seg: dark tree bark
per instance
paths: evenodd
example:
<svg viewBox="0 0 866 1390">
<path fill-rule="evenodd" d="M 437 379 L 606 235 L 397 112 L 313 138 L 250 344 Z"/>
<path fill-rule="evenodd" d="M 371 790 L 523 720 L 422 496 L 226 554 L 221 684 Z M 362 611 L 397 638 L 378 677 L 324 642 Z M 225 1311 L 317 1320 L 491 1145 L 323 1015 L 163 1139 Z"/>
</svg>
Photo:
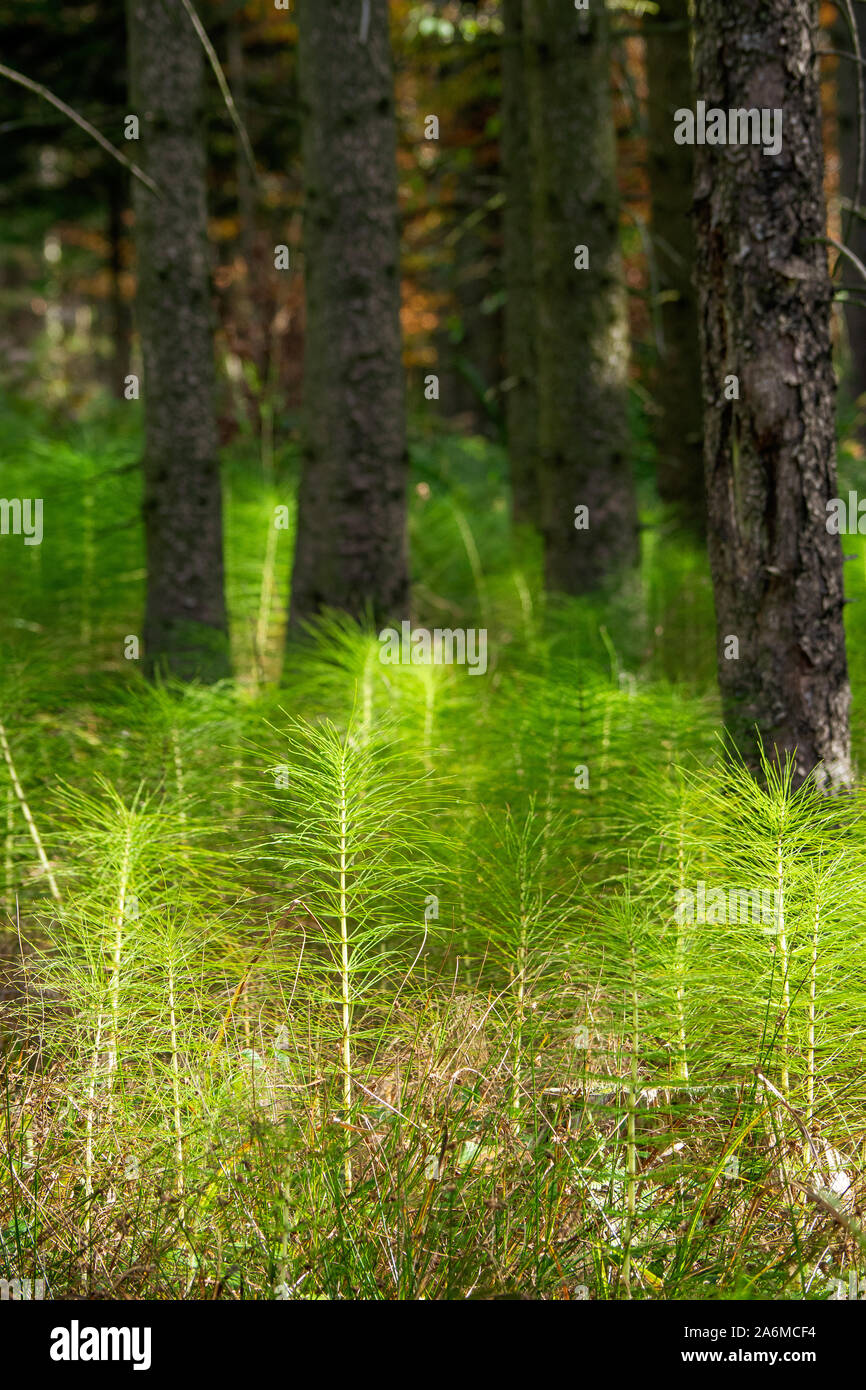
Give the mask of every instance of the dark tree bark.
<svg viewBox="0 0 866 1390">
<path fill-rule="evenodd" d="M 591 10 L 579 12 L 557 0 L 524 0 L 526 75 L 531 131 L 533 238 L 536 272 L 539 438 L 542 527 L 547 587 L 574 595 L 590 591 L 636 561 L 638 552 L 635 496 L 627 451 L 627 386 L 628 340 L 623 273 L 619 246 L 615 140 L 611 107 L 607 18 L 602 0 L 591 0 Z M 588 507 L 588 529 L 576 529 L 575 507 Z M 588 269 L 576 269 L 575 246 L 588 248 Z"/>
<path fill-rule="evenodd" d="M 705 409 L 705 456 L 710 548 L 718 628 L 720 681 L 727 725 L 748 764 L 757 766 L 755 727 L 771 756 L 795 753 L 798 783 L 821 761 L 820 783 L 835 788 L 851 779 L 848 719 L 849 693 L 842 614 L 842 558 L 839 537 L 828 534 L 826 501 L 836 495 L 833 376 L 830 336 L 831 287 L 827 268 L 820 100 L 813 37 L 817 29 L 817 4 L 804 0 L 696 0 L 696 90 L 708 107 L 783 110 L 783 148 L 776 157 L 765 155 L 759 144 L 696 147 L 696 209 Z M 726 399 L 725 379 L 737 376 L 741 399 Z M 738 638 L 740 659 L 725 658 L 726 638 Z"/>
<path fill-rule="evenodd" d="M 541 525 L 538 465 L 538 423 L 535 297 L 531 185 L 532 170 L 525 70 L 523 0 L 503 0 L 502 10 L 504 25 L 502 72 L 502 155 L 505 190 L 503 226 L 504 241 L 505 317 L 505 345 L 507 389 L 505 403 L 512 495 L 512 513 L 515 524 Z"/>
<path fill-rule="evenodd" d="M 349 0 L 300 0 L 298 7 L 304 171 L 306 202 L 304 235 L 307 307 L 305 355 L 305 440 L 291 606 L 293 624 L 328 606 L 380 620 L 408 615 L 408 573 L 406 531 L 407 458 L 405 424 L 405 386 L 401 360 L 399 248 L 397 220 L 396 135 L 387 0 L 372 0 L 368 8 Z"/>
<path fill-rule="evenodd" d="M 866 198 L 866 129 L 861 139 L 858 135 L 860 119 L 858 93 L 862 94 L 862 103 L 866 103 L 866 80 L 863 69 L 851 58 L 839 58 L 838 63 L 838 110 L 842 197 L 850 204 L 859 200 L 861 210 Z M 844 257 L 841 268 L 841 284 L 858 292 L 859 301 L 846 304 L 845 316 L 849 350 L 845 388 L 849 397 L 855 401 L 866 393 L 866 304 L 862 303 L 866 285 L 863 275 Z M 843 228 L 846 245 L 866 265 L 866 221 L 843 206 Z M 866 61 L 866 6 L 860 3 L 852 5 L 861 56 Z M 853 55 L 854 46 L 848 25 L 839 21 L 834 32 L 834 47 Z"/>
<path fill-rule="evenodd" d="M 148 573 L 144 638 L 149 669 L 164 669 L 183 678 L 217 679 L 229 673 L 217 428 L 214 405 L 214 352 L 208 255 L 203 122 L 203 55 L 200 43 L 180 0 L 128 0 L 131 110 L 140 117 L 140 139 L 135 158 L 160 186 L 163 196 L 159 199 L 135 180 L 134 197 L 138 286 L 136 307 L 144 362 L 145 472 L 144 514 Z"/>
<path fill-rule="evenodd" d="M 703 475 L 702 398 L 695 271 L 695 238 L 693 218 L 694 148 L 676 144 L 672 139 L 675 110 L 693 107 L 689 0 L 660 0 L 657 14 L 644 17 L 648 89 L 648 177 L 651 200 L 651 226 L 656 275 L 655 289 L 662 297 L 657 318 L 660 339 L 659 356 L 653 384 L 659 414 L 652 419 L 657 452 L 657 485 L 662 500 L 672 505 L 687 526 L 702 535 L 705 529 L 705 505 Z"/>
</svg>

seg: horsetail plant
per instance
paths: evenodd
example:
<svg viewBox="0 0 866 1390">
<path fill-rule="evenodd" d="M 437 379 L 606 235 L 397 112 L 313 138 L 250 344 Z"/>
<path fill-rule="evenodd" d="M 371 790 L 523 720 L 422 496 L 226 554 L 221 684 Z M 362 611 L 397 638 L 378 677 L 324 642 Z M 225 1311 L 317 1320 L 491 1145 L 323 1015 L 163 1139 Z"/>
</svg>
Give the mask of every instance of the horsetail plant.
<svg viewBox="0 0 866 1390">
<path fill-rule="evenodd" d="M 426 781 L 403 772 L 407 753 L 399 744 L 365 738 L 355 722 L 343 731 L 332 724 L 311 725 L 289 718 L 279 730 L 283 765 L 289 768 L 288 789 L 272 797 L 277 827 L 271 841 L 285 887 L 309 920 L 315 948 L 307 951 L 304 962 L 309 1000 L 338 1046 L 343 1128 L 351 1133 L 356 1083 L 382 1037 L 382 1020 L 374 1015 L 383 994 L 402 986 L 425 939 L 424 899 L 440 876 L 421 845 L 431 837 L 424 818 L 431 813 Z M 343 1167 L 346 1191 L 352 1187 L 351 1145 L 346 1138 Z"/>
</svg>

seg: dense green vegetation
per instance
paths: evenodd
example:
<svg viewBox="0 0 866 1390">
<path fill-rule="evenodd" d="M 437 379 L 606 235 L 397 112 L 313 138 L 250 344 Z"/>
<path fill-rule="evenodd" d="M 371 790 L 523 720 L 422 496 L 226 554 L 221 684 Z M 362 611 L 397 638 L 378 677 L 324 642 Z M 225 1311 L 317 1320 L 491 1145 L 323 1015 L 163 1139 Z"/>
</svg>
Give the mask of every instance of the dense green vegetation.
<svg viewBox="0 0 866 1390">
<path fill-rule="evenodd" d="M 824 799 L 770 769 L 765 789 L 721 752 L 706 560 L 663 526 L 646 485 L 642 566 L 632 589 L 607 600 L 544 600 L 538 554 L 509 552 L 505 461 L 497 446 L 476 438 L 414 433 L 411 528 L 418 622 L 488 628 L 487 676 L 448 666 L 382 665 L 377 634 L 334 614 L 282 650 L 289 533 L 274 526 L 277 507 L 293 507 L 296 459 L 287 449 L 266 470 L 243 435 L 225 457 L 227 576 L 236 681 L 209 688 L 145 682 L 124 648 L 142 610 L 136 419 L 124 411 L 65 424 L 35 406 L 3 401 L 7 494 L 42 495 L 54 542 L 32 548 L 9 536 L 0 550 L 3 589 L 0 813 L 4 1174 L 0 1210 L 0 1271 L 45 1277 L 54 1296 L 181 1298 L 824 1298 L 860 1264 L 864 1238 L 856 1208 L 864 1142 L 864 834 L 861 795 Z M 698 888 L 774 895 L 782 915 L 691 922 L 676 909 Z M 863 756 L 861 606 L 848 608 L 856 745 Z M 855 595 L 866 573 L 862 543 L 850 539 L 849 586 Z"/>
</svg>

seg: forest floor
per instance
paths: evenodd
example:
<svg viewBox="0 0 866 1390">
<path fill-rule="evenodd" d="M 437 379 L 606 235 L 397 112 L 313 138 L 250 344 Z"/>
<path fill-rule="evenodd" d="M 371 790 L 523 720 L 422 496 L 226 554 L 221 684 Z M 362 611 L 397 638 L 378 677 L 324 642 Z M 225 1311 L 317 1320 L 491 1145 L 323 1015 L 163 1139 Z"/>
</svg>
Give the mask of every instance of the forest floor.
<svg viewBox="0 0 866 1390">
<path fill-rule="evenodd" d="M 4 494 L 44 499 L 43 544 L 0 538 L 0 1041 L 3 1049 L 0 1277 L 44 1279 L 51 1296 L 158 1298 L 828 1298 L 862 1285 L 866 1235 L 861 1225 L 866 1149 L 866 869 L 862 794 L 829 803 L 776 777 L 761 791 L 720 745 L 712 595 L 705 559 L 645 499 L 642 570 L 624 593 L 592 603 L 544 601 L 536 552 L 511 548 L 504 455 L 484 439 L 418 436 L 414 441 L 411 525 L 416 626 L 486 632 L 486 667 L 384 662 L 379 636 L 335 616 L 284 646 L 296 467 L 291 450 L 262 467 L 254 441 L 242 436 L 225 455 L 226 545 L 235 681 L 210 689 L 145 683 L 135 653 L 143 585 L 135 425 L 119 417 L 62 427 L 34 407 L 4 401 Z M 862 602 L 848 609 L 855 751 L 864 758 Z M 866 548 L 848 537 L 847 595 L 866 591 Z M 852 444 L 844 453 L 845 486 L 856 487 L 862 465 Z"/>
</svg>

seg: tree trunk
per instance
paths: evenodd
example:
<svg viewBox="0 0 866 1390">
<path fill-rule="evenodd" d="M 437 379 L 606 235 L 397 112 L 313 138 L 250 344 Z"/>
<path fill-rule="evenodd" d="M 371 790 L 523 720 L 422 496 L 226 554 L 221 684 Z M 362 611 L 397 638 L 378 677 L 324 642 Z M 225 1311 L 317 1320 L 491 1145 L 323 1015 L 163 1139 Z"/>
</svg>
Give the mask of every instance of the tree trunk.
<svg viewBox="0 0 866 1390">
<path fill-rule="evenodd" d="M 145 469 L 144 515 L 148 574 L 144 636 L 148 669 L 163 669 L 182 678 L 217 679 L 229 673 L 217 428 L 214 405 L 214 355 L 208 251 L 203 122 L 203 51 L 180 0 L 128 0 L 131 109 L 141 120 L 136 159 L 158 184 L 163 196 L 159 199 L 135 180 L 134 197 L 138 284 L 137 311 L 144 367 Z"/>
<path fill-rule="evenodd" d="M 685 525 L 702 535 L 705 529 L 702 433 L 702 394 L 698 334 L 697 294 L 694 282 L 695 238 L 693 218 L 694 154 L 692 146 L 676 144 L 672 138 L 675 110 L 693 107 L 689 0 L 660 0 L 657 14 L 645 16 L 649 132 L 648 165 L 655 278 L 654 290 L 662 297 L 656 318 L 659 337 L 659 353 L 654 382 L 654 398 L 659 411 L 653 422 L 657 453 L 657 481 L 660 498 L 674 507 Z"/>
<path fill-rule="evenodd" d="M 532 234 L 531 164 L 525 71 L 523 0 L 503 0 L 504 33 L 502 71 L 502 155 L 505 190 L 503 228 L 504 240 L 506 390 L 505 404 L 512 490 L 512 513 L 515 524 L 541 525 L 538 465 L 538 421 L 534 265 Z"/>
<path fill-rule="evenodd" d="M 698 145 L 696 153 L 696 219 L 705 406 L 705 458 L 710 548 L 718 628 L 720 681 L 727 725 L 748 764 L 757 766 L 755 727 L 771 757 L 794 753 L 797 782 L 822 760 L 819 782 L 833 788 L 851 781 L 848 720 L 849 690 L 844 642 L 842 560 L 839 537 L 828 533 L 826 502 L 836 495 L 833 376 L 830 336 L 831 289 L 827 265 L 819 88 L 812 42 L 818 23 L 814 0 L 749 0 L 696 0 L 696 88 L 708 108 L 783 111 L 782 149 L 775 157 L 756 145 Z"/>
<path fill-rule="evenodd" d="M 839 58 L 837 87 L 842 198 L 850 204 L 858 200 L 861 210 L 866 200 L 866 129 L 859 137 L 859 111 L 858 92 L 863 94 L 862 101 L 866 103 L 866 86 L 863 69 L 851 58 Z M 857 401 L 866 391 L 866 280 L 851 262 L 843 258 L 841 270 L 841 284 L 857 292 L 857 301 L 846 304 L 845 316 L 849 350 L 845 387 L 849 398 Z M 842 222 L 844 238 L 851 251 L 866 265 L 866 220 L 853 214 L 843 203 Z M 866 61 L 866 6 L 857 3 L 853 6 L 861 57 Z M 854 48 L 848 25 L 839 21 L 833 33 L 834 47 L 853 55 Z M 860 150 L 861 137 L 864 148 Z"/>
<path fill-rule="evenodd" d="M 399 246 L 397 220 L 396 137 L 387 1 L 300 0 L 298 8 L 305 192 L 305 263 L 307 310 L 305 353 L 305 439 L 291 605 L 293 624 L 329 606 L 378 621 L 407 615 L 409 589 L 406 532 L 407 463 L 404 378 L 401 359 Z"/>
<path fill-rule="evenodd" d="M 547 587 L 573 595 L 590 591 L 638 559 L 636 502 L 627 454 L 628 340 L 623 273 L 619 246 L 615 140 L 611 108 L 607 20 L 602 0 L 592 0 L 592 10 L 576 11 L 556 0 L 524 0 L 526 76 L 531 131 L 533 242 L 537 307 L 539 451 L 542 526 Z M 585 247 L 589 268 L 576 269 L 576 247 Z"/>
</svg>

